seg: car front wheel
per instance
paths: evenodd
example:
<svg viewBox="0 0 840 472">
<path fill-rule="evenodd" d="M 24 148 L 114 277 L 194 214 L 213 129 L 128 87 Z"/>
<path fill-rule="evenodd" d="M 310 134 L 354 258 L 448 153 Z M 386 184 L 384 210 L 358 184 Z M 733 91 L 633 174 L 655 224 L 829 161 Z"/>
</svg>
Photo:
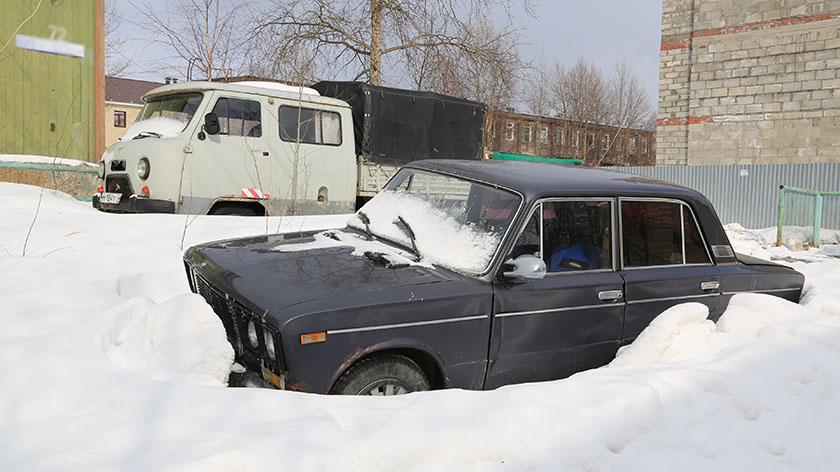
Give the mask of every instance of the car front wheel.
<svg viewBox="0 0 840 472">
<path fill-rule="evenodd" d="M 395 354 L 386 354 L 363 359 L 353 366 L 339 378 L 331 391 L 332 394 L 355 395 L 373 395 L 377 396 L 406 394 L 412 392 L 430 390 L 430 384 L 420 367 L 410 359 L 404 356 Z"/>
</svg>

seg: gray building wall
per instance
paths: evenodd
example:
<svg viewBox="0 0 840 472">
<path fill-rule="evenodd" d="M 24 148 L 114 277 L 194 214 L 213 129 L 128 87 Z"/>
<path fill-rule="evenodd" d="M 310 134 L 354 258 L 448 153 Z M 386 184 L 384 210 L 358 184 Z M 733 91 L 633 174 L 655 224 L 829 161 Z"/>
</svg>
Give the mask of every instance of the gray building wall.
<svg viewBox="0 0 840 472">
<path fill-rule="evenodd" d="M 840 0 L 764 0 L 760 1 L 728 0 L 663 0 L 662 39 L 660 58 L 660 82 L 656 164 L 675 165 L 694 165 L 840 162 Z"/>
</svg>

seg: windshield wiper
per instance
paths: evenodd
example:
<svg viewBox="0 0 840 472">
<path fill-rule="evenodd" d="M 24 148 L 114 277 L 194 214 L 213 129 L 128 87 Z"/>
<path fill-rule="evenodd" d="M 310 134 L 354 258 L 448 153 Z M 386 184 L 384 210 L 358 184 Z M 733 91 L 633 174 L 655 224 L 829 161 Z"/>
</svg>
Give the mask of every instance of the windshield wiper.
<svg viewBox="0 0 840 472">
<path fill-rule="evenodd" d="M 149 131 L 141 131 L 132 139 L 139 139 L 147 137 L 155 137 L 160 138 L 161 134 L 155 132 Z"/>
<path fill-rule="evenodd" d="M 370 224 L 370 220 L 367 215 L 363 212 L 358 210 L 357 214 L 360 220 L 365 226 L 365 230 L 371 240 L 373 240 L 377 239 L 373 234 L 370 229 L 369 224 Z"/>
<path fill-rule="evenodd" d="M 409 225 L 401 216 L 397 216 L 397 218 L 393 223 L 405 233 L 409 237 L 413 251 L 416 256 L 418 261 L 422 260 L 422 256 L 419 251 L 416 245 L 416 237 L 413 231 Z"/>
</svg>

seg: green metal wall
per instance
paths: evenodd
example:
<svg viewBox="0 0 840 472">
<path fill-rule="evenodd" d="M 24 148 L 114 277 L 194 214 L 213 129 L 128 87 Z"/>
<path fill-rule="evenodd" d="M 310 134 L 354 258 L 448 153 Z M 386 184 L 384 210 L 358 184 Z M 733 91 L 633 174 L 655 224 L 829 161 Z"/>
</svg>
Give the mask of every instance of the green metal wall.
<svg viewBox="0 0 840 472">
<path fill-rule="evenodd" d="M 80 58 L 16 48 L 14 31 L 38 6 L 39 0 L 3 1 L 0 16 L 0 48 L 9 40 L 8 46 L 0 53 L 0 153 L 45 155 L 78 159 L 94 162 L 100 157 L 95 155 L 95 104 L 94 31 L 95 7 L 94 0 L 43 0 L 35 15 L 21 27 L 17 34 L 47 39 L 61 39 L 65 41 L 84 45 L 84 57 Z"/>
</svg>

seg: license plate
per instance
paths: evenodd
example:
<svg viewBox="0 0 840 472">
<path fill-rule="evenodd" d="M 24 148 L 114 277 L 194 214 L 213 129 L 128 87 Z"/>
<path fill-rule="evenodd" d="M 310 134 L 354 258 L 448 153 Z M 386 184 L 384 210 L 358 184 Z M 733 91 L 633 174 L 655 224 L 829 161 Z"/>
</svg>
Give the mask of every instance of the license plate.
<svg viewBox="0 0 840 472">
<path fill-rule="evenodd" d="M 110 204 L 119 204 L 122 194 L 118 193 L 102 193 L 100 196 L 100 202 Z"/>
</svg>

